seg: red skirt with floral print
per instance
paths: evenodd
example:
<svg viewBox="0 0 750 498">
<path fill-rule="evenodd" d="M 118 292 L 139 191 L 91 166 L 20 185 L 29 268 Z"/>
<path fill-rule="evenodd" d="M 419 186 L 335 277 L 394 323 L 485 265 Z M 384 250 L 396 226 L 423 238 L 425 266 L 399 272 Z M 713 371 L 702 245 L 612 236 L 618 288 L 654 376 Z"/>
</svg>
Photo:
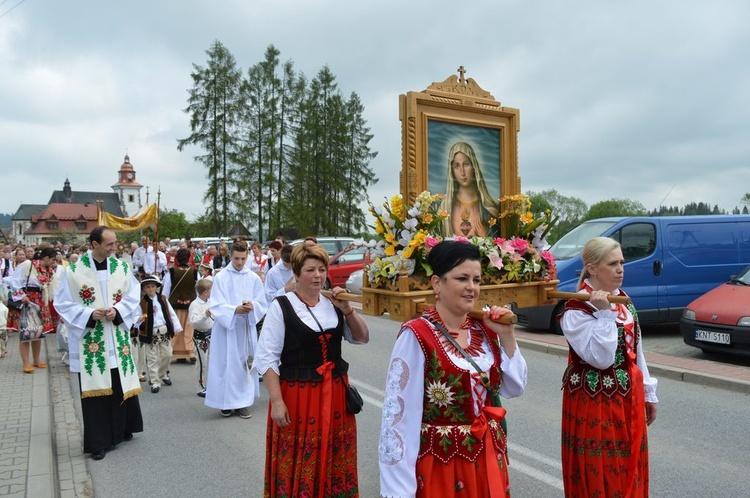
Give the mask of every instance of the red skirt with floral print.
<svg viewBox="0 0 750 498">
<path fill-rule="evenodd" d="M 42 315 L 43 325 L 43 333 L 55 332 L 59 322 L 59 316 L 54 307 L 52 301 L 44 305 L 42 292 L 27 291 L 26 295 L 31 301 L 40 306 Z M 17 330 L 19 326 L 20 314 L 20 310 L 9 309 L 8 314 L 7 326 L 8 330 Z"/>
<path fill-rule="evenodd" d="M 581 389 L 571 393 L 567 388 L 563 388 L 562 417 L 562 470 L 566 497 L 616 497 L 639 498 L 649 496 L 649 469 L 647 435 L 645 419 L 645 398 L 642 373 L 633 362 L 629 371 L 632 387 L 627 397 L 616 393 L 610 397 L 602 393 L 592 396 Z"/>
<path fill-rule="evenodd" d="M 448 463 L 444 463 L 432 454 L 427 454 L 417 460 L 416 468 L 417 482 L 416 498 L 452 498 L 456 497 L 483 498 L 498 496 L 510 496 L 507 459 L 505 454 L 498 453 L 496 457 L 501 481 L 496 489 L 492 489 L 488 477 L 486 458 L 490 458 L 489 453 L 485 448 L 473 462 L 461 457 L 454 457 Z"/>
<path fill-rule="evenodd" d="M 346 411 L 345 386 L 341 378 L 331 379 L 331 402 L 329 407 L 324 402 L 323 382 L 293 382 L 280 380 L 281 392 L 292 422 L 282 429 L 271 420 L 271 406 L 268 413 L 264 496 L 276 498 L 325 498 L 334 497 L 347 498 L 359 496 L 357 466 L 356 421 L 354 416 Z"/>
</svg>

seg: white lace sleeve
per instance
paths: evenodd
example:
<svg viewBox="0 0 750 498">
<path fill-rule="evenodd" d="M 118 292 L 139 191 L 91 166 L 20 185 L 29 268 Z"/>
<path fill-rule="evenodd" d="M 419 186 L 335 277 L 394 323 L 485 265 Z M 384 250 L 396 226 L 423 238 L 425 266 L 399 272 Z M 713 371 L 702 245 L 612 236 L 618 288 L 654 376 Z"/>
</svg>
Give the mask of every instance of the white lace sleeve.
<svg viewBox="0 0 750 498">
<path fill-rule="evenodd" d="M 651 377 L 648 369 L 642 347 L 642 341 L 639 341 L 637 347 L 637 354 L 636 363 L 642 372 L 645 392 L 645 401 L 651 403 L 658 403 L 658 399 L 656 395 L 656 392 L 658 381 L 655 377 Z"/>
<path fill-rule="evenodd" d="M 380 486 L 381 495 L 388 498 L 409 498 L 415 496 L 417 487 L 415 467 L 420 445 L 420 436 L 423 408 L 424 384 L 424 355 L 411 329 L 405 329 L 397 339 L 391 356 L 386 384 L 379 448 Z"/>
<path fill-rule="evenodd" d="M 501 368 L 503 372 L 503 379 L 499 391 L 500 395 L 506 398 L 511 398 L 520 396 L 524 393 L 527 383 L 528 372 L 526 362 L 519 348 L 517 348 L 512 358 L 508 358 L 504 349 L 501 349 Z"/>
</svg>

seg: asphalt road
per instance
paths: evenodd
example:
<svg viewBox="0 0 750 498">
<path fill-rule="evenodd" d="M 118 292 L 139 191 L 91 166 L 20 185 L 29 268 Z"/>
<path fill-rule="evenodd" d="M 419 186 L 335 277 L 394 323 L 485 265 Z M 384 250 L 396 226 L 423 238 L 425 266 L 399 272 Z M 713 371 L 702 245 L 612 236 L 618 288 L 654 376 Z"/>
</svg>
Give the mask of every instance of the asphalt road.
<svg viewBox="0 0 750 498">
<path fill-rule="evenodd" d="M 262 497 L 267 397 L 265 390 L 255 404 L 252 419 L 222 418 L 217 411 L 203 406 L 203 400 L 195 395 L 193 366 L 184 364 L 172 364 L 173 387 L 163 387 L 158 395 L 146 392 L 140 396 L 146 430 L 132 441 L 120 445 L 101 461 L 88 461 L 96 496 L 107 498 L 142 496 L 239 496 Z M 709 497 L 749 496 L 750 439 L 746 435 L 746 425 L 750 417 L 750 396 L 661 378 L 659 388 L 660 410 L 658 419 L 650 431 L 652 496 Z M 523 397 L 504 402 L 508 410 L 511 458 L 511 488 L 514 496 L 541 498 L 562 496 L 559 449 L 560 406 L 560 379 L 566 359 L 533 351 L 524 351 L 530 370 L 528 390 Z M 379 497 L 377 450 L 385 373 L 398 324 L 385 318 L 365 317 L 371 328 L 371 344 L 364 346 L 345 345 L 344 355 L 351 365 L 351 379 L 365 399 L 364 411 L 357 416 L 360 490 L 363 498 Z M 666 334 L 645 339 L 667 344 L 676 339 Z"/>
</svg>

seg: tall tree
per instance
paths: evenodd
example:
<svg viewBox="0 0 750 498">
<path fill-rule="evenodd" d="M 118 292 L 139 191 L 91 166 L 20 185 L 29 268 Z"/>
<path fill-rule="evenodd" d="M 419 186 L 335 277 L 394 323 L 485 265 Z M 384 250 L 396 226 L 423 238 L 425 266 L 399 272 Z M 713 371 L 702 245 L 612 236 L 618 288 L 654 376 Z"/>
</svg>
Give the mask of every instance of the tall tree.
<svg viewBox="0 0 750 498">
<path fill-rule="evenodd" d="M 187 145 L 196 145 L 205 153 L 196 155 L 194 159 L 206 166 L 209 183 L 203 199 L 209 203 L 209 215 L 216 234 L 226 233 L 236 216 L 229 206 L 230 190 L 231 157 L 238 147 L 236 137 L 241 100 L 240 90 L 241 72 L 233 55 L 217 39 L 206 52 L 209 58 L 205 67 L 194 64 L 192 73 L 193 87 L 189 90 L 188 105 L 184 112 L 190 114 L 191 135 L 186 138 L 178 140 L 178 150 L 182 151 Z"/>
<path fill-rule="evenodd" d="M 363 117 L 364 107 L 358 95 L 353 92 L 346 104 L 346 111 L 348 122 L 345 160 L 347 175 L 343 203 L 350 208 L 343 225 L 344 233 L 349 234 L 364 230 L 366 226 L 366 218 L 363 210 L 351 209 L 364 201 L 369 187 L 378 181 L 369 165 L 371 160 L 377 156 L 377 152 L 370 150 L 369 143 L 373 137 Z"/>
</svg>

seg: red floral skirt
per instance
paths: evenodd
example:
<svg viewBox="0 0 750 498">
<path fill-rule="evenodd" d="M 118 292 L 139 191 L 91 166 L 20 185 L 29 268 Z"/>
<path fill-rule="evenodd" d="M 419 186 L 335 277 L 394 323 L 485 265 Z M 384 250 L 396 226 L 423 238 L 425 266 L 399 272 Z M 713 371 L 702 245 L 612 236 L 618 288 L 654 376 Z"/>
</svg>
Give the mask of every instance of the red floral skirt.
<svg viewBox="0 0 750 498">
<path fill-rule="evenodd" d="M 592 397 L 581 389 L 571 393 L 567 389 L 563 389 L 562 420 L 562 465 L 565 496 L 587 498 L 592 496 L 634 498 L 649 496 L 649 466 L 644 394 L 642 375 L 638 367 L 630 369 L 632 388 L 627 396 L 616 394 L 610 398 L 602 394 Z"/>
<path fill-rule="evenodd" d="M 417 484 L 416 498 L 452 498 L 456 497 L 477 498 L 490 498 L 490 485 L 487 473 L 487 464 L 488 452 L 484 449 L 473 462 L 461 457 L 455 457 L 446 464 L 431 454 L 427 454 L 417 460 L 416 466 Z M 497 496 L 510 496 L 507 460 L 504 454 L 498 454 L 497 464 L 500 469 L 501 483 L 497 488 Z"/>
<path fill-rule="evenodd" d="M 354 416 L 346 411 L 345 386 L 340 378 L 332 379 L 331 406 L 325 406 L 323 400 L 323 382 L 291 382 L 280 380 L 281 392 L 292 422 L 282 429 L 271 420 L 271 408 L 269 403 L 267 429 L 265 483 L 264 496 L 276 498 L 346 498 L 359 496 L 357 466 L 356 421 Z"/>
<path fill-rule="evenodd" d="M 42 292 L 26 291 L 26 296 L 34 303 L 40 306 L 42 315 L 43 327 L 43 333 L 55 332 L 59 322 L 59 316 L 54 307 L 52 301 L 44 305 Z M 19 328 L 20 310 L 10 309 L 8 310 L 7 329 L 16 331 Z"/>
</svg>

